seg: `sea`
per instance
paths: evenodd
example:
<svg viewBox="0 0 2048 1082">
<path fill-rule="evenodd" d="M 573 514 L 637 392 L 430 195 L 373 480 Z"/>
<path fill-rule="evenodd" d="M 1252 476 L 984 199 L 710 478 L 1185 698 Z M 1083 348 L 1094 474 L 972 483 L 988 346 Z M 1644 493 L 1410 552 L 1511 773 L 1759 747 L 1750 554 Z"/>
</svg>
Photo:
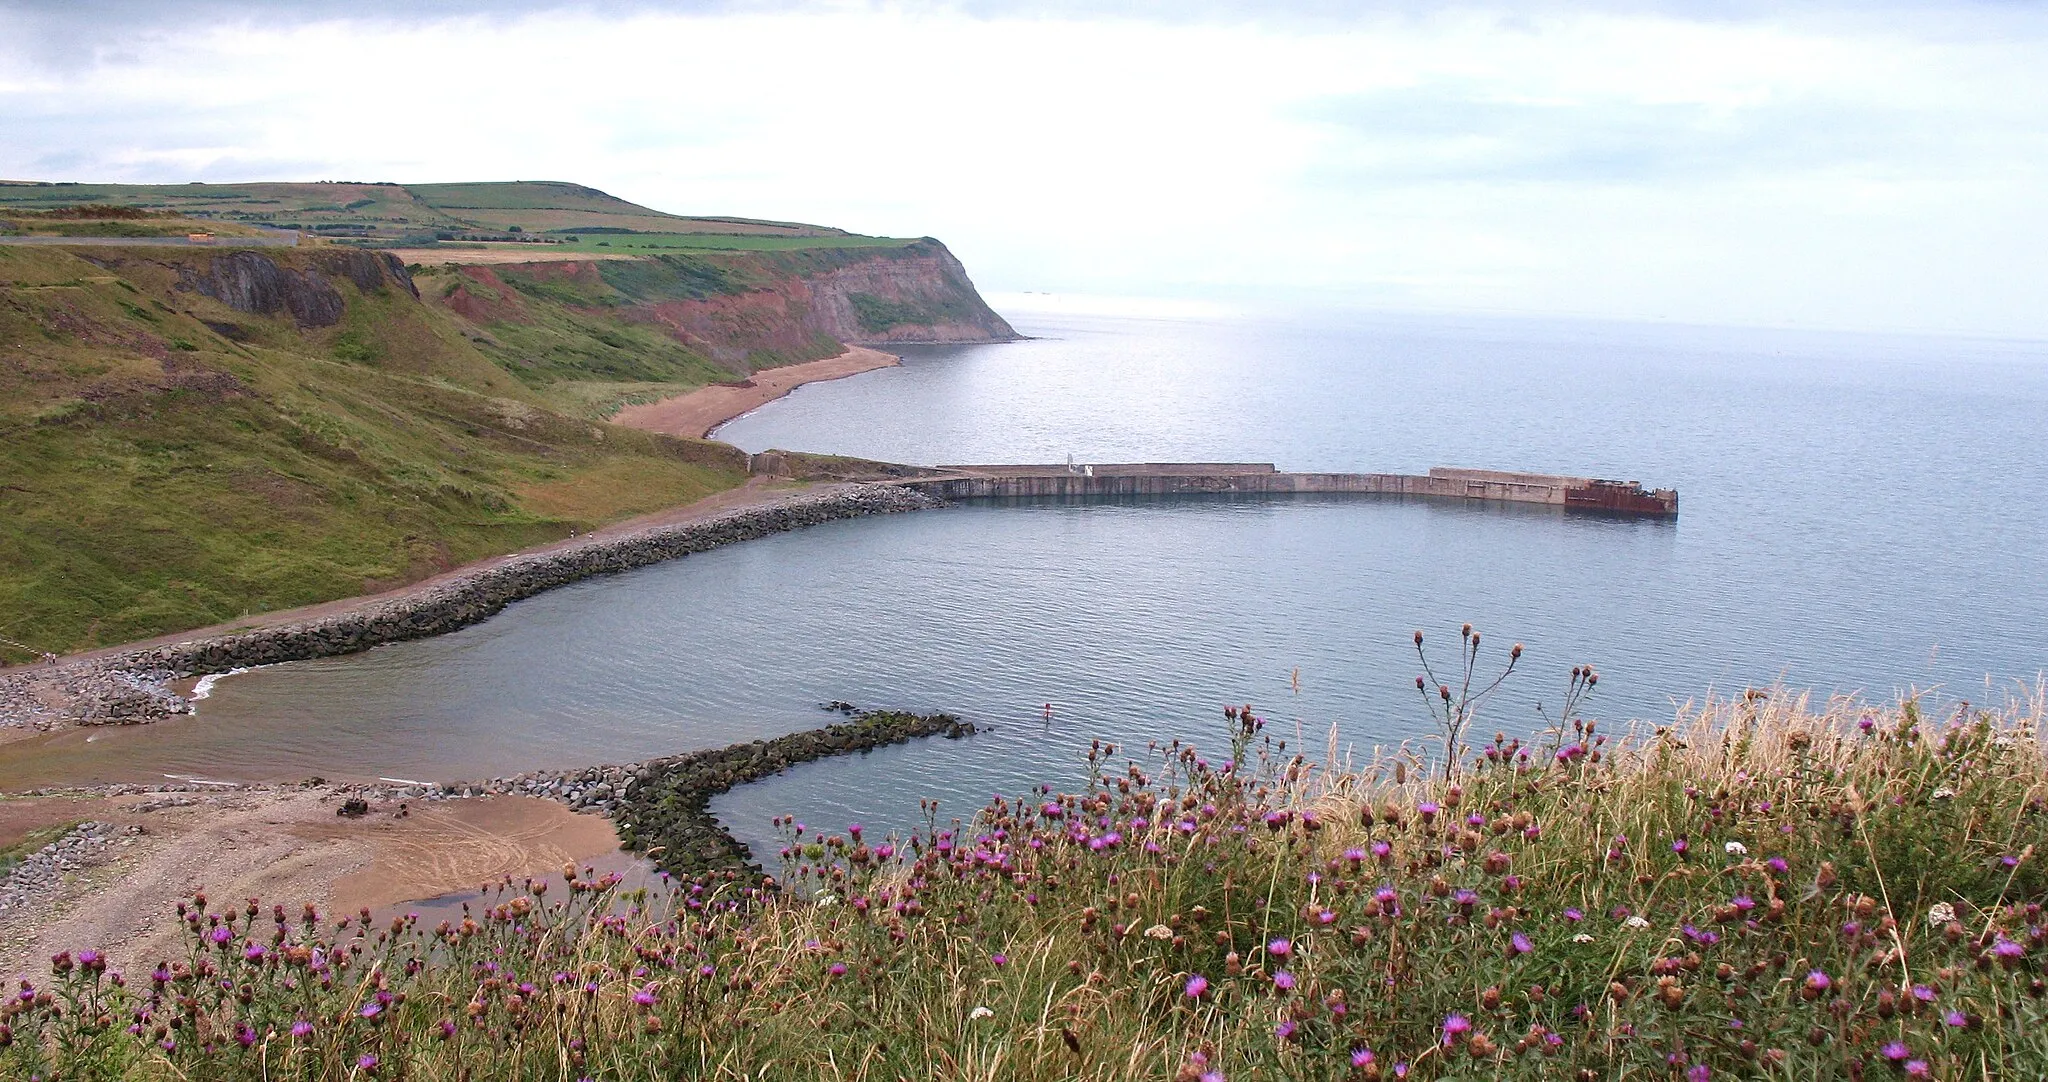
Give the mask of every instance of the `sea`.
<svg viewBox="0 0 2048 1082">
<path fill-rule="evenodd" d="M 802 388 L 717 433 L 750 452 L 781 448 L 913 463 L 1255 461 L 1290 470 L 1419 472 L 1442 465 L 1590 475 L 1679 490 L 1677 519 L 1621 518 L 1538 507 L 1371 497 L 1292 497 L 982 504 L 832 523 L 577 584 L 520 603 L 462 632 L 343 657 L 268 667 L 217 681 L 192 718 L 41 746 L 32 770 L 69 779 L 374 777 L 438 781 L 637 759 L 793 732 L 835 720 L 820 704 L 956 712 L 984 731 L 801 766 L 725 795 L 714 809 L 760 855 L 771 858 L 779 813 L 831 830 L 859 821 L 874 833 L 970 815 L 993 795 L 1080 784 L 1096 740 L 1140 761 L 1175 738 L 1226 752 L 1225 706 L 1249 703 L 1291 750 L 1354 765 L 1402 744 L 1433 754 L 1431 715 L 1414 678 L 1458 670 L 1461 624 L 1480 631 L 1479 676 L 1488 681 L 1523 644 L 1516 670 L 1482 706 L 1475 734 L 1531 735 L 1556 716 L 1574 665 L 1601 673 L 1586 713 L 1610 726 L 1668 722 L 1708 700 L 1762 688 L 1886 704 L 1913 694 L 1937 710 L 2039 697 L 2048 653 L 2048 342 L 1454 315 L 1112 315 L 1052 306 L 1008 312 L 1027 342 L 903 348 L 903 365 Z"/>
</svg>

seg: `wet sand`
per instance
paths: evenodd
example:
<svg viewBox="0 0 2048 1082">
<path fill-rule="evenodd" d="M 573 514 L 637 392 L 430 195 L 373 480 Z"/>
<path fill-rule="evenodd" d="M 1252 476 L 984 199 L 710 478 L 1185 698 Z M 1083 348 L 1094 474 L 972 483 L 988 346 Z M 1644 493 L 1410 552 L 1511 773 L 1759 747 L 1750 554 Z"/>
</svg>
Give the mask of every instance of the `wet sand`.
<svg viewBox="0 0 2048 1082">
<path fill-rule="evenodd" d="M 653 403 L 625 406 L 610 418 L 612 423 L 665 434 L 704 439 L 718 426 L 785 395 L 804 384 L 842 378 L 901 363 L 899 357 L 866 347 L 850 346 L 841 354 L 821 360 L 760 370 L 739 383 L 711 385 Z"/>
<path fill-rule="evenodd" d="M 330 918 L 367 908 L 380 913 L 400 903 L 476 890 L 492 880 L 557 877 L 566 862 L 619 864 L 616 832 L 608 821 L 542 799 L 508 796 L 412 803 L 401 818 L 398 800 L 379 802 L 360 819 L 335 815 L 346 793 L 320 788 L 177 795 L 191 804 L 148 809 L 166 802 L 166 794 L 73 798 L 25 798 L 0 801 L 0 845 L 37 826 L 89 818 L 143 829 L 107 852 L 108 859 L 75 873 L 55 899 L 0 914 L 0 977 L 37 972 L 56 951 L 93 947 L 107 951 L 114 967 L 138 972 L 164 957 L 183 957 L 175 916 L 176 903 L 203 889 L 214 903 L 238 905 L 253 897 L 284 906 L 294 919 L 308 901 Z"/>
</svg>

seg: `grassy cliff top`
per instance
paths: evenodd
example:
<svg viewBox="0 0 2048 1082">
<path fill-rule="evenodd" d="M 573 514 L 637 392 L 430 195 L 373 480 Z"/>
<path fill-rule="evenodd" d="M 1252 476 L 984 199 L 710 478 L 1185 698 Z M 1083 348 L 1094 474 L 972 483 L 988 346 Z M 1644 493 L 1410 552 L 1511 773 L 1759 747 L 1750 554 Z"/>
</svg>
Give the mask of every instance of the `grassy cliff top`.
<svg viewBox="0 0 2048 1082">
<path fill-rule="evenodd" d="M 679 216 L 641 206 L 582 185 L 551 181 L 412 184 L 346 182 L 149 185 L 80 183 L 0 182 L 0 218 L 14 211 L 33 211 L 89 204 L 134 207 L 215 222 L 242 222 L 393 242 L 432 237 L 439 233 L 531 233 L 592 228 L 674 234 L 719 234 L 749 237 L 820 238 L 849 236 L 843 230 L 814 225 L 743 218 Z"/>
</svg>

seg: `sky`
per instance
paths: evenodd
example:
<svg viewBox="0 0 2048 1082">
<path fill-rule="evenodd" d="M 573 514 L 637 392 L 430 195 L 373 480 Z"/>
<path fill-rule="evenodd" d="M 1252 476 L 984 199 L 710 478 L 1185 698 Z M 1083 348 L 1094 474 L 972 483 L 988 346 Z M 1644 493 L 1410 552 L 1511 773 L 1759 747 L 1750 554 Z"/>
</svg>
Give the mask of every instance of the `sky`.
<svg viewBox="0 0 2048 1082">
<path fill-rule="evenodd" d="M 941 237 L 985 291 L 1160 299 L 1189 304 L 1486 312 L 2048 338 L 2048 3 L 1719 4 L 1627 3 L 1483 5 L 1200 0 L 1171 3 L 552 3 L 545 0 L 0 1 L 0 178 L 91 181 L 569 179 L 666 211 L 812 221 L 872 234 Z"/>
</svg>

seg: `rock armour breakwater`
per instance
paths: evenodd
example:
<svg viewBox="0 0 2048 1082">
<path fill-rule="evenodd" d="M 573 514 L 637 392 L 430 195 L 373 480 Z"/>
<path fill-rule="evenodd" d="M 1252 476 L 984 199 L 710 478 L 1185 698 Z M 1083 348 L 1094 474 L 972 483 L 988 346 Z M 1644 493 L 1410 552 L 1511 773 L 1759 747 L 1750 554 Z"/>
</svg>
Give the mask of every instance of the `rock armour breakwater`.
<svg viewBox="0 0 2048 1082">
<path fill-rule="evenodd" d="M 348 654 L 389 643 L 437 635 L 480 622 L 515 601 L 592 576 L 629 570 L 738 542 L 835 520 L 942 506 L 942 499 L 893 485 L 857 484 L 688 523 L 654 527 L 621 536 L 595 536 L 585 543 L 511 557 L 445 583 L 373 606 L 306 621 L 145 649 L 51 669 L 30 669 L 0 678 L 0 725 L 46 727 L 55 722 L 90 724 L 145 722 L 190 710 L 190 703 L 170 689 L 172 679 L 269 664 Z"/>
<path fill-rule="evenodd" d="M 608 797 L 609 813 L 619 828 L 623 848 L 643 852 L 661 869 L 684 877 L 733 872 L 759 878 L 764 874 L 747 849 L 725 829 L 709 811 L 709 800 L 733 787 L 773 775 L 796 764 L 934 736 L 956 739 L 976 733 L 975 726 L 949 714 L 919 715 L 885 711 L 856 713 L 850 721 L 769 740 L 750 742 L 658 760 L 618 770 L 617 795 Z"/>
</svg>

